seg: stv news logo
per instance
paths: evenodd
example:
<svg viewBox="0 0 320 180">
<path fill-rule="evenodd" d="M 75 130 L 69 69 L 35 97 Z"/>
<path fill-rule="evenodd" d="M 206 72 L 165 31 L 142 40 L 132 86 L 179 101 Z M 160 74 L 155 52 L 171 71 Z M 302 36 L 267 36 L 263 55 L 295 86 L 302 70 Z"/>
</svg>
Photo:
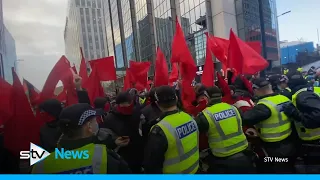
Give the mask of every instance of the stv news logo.
<svg viewBox="0 0 320 180">
<path fill-rule="evenodd" d="M 20 151 L 20 159 L 29 159 L 30 161 L 30 166 L 31 166 L 43 160 L 49 156 L 51 154 L 50 153 L 41 147 L 36 145 L 32 143 L 30 143 L 30 151 Z M 65 150 L 64 148 L 58 149 L 60 148 L 55 148 L 54 155 L 54 159 L 63 159 L 67 160 L 78 159 L 85 159 L 83 160 L 89 159 L 89 151 L 87 150 L 77 151 L 79 150 Z"/>
<path fill-rule="evenodd" d="M 30 151 L 20 151 L 20 159 L 29 159 L 30 165 L 31 166 L 43 160 L 49 156 L 50 154 L 49 152 L 38 146 L 32 143 L 30 143 Z"/>
</svg>

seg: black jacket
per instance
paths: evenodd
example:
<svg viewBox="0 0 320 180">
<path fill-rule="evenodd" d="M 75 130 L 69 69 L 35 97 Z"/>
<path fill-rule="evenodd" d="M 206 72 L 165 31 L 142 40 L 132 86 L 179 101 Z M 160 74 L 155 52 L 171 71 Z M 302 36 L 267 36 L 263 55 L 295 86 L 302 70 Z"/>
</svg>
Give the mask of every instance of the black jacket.
<svg viewBox="0 0 320 180">
<path fill-rule="evenodd" d="M 127 164 L 118 154 L 107 148 L 107 174 L 130 174 L 131 172 Z M 96 137 L 88 137 L 90 138 L 86 138 L 75 140 L 70 140 L 62 138 L 59 143 L 59 148 L 64 148 L 68 150 L 76 149 L 84 146 L 91 143 L 98 144 L 100 144 L 100 141 L 97 141 Z"/>
<path fill-rule="evenodd" d="M 242 119 L 242 125 L 245 126 L 252 126 L 257 124 L 263 121 L 268 119 L 271 115 L 271 110 L 266 106 L 262 104 L 257 104 L 257 105 L 252 108 L 252 109 L 247 111 L 243 113 L 240 111 L 239 111 L 241 115 Z M 268 97 L 277 95 L 277 93 L 273 93 L 273 94 L 268 95 L 258 98 L 261 99 Z"/>
<path fill-rule="evenodd" d="M 139 131 L 140 115 L 141 115 L 139 107 L 136 107 L 134 110 L 132 115 L 124 115 L 118 112 L 117 112 L 116 108 L 113 108 L 108 114 L 105 118 L 104 123 L 104 127 L 109 129 L 113 132 L 114 132 L 116 136 L 129 136 L 130 140 L 129 145 L 125 147 L 121 147 L 118 151 L 118 154 L 124 158 L 133 172 L 134 173 L 138 173 L 138 171 L 140 171 L 142 165 L 143 153 L 143 143 L 142 138 L 139 133 Z"/>
<path fill-rule="evenodd" d="M 318 95 L 316 95 L 312 90 L 310 91 L 306 91 L 299 93 L 297 97 L 296 98 L 296 109 L 291 111 L 293 113 L 285 113 L 289 116 L 294 118 L 295 120 L 300 121 L 305 128 L 311 128 L 309 129 L 319 128 L 320 126 L 320 99 Z M 297 87 L 293 89 L 293 94 L 299 90 L 303 88 L 306 88 L 308 86 L 297 86 Z"/>
<path fill-rule="evenodd" d="M 148 138 L 148 142 L 145 149 L 144 158 L 144 164 L 143 162 L 145 173 L 148 174 L 162 174 L 163 172 L 163 163 L 165 159 L 165 154 L 167 150 L 168 146 L 167 138 L 166 137 L 164 133 L 160 127 L 156 125 L 151 131 Z M 169 115 L 174 114 L 178 112 L 178 110 L 174 111 L 168 112 L 162 114 L 159 119 L 161 119 L 160 120 Z"/>
<path fill-rule="evenodd" d="M 278 93 L 284 96 L 285 96 L 291 100 L 292 100 L 292 94 L 289 90 L 285 89 L 282 90 Z"/>
<path fill-rule="evenodd" d="M 150 131 L 151 127 L 157 123 L 158 122 L 157 118 L 158 119 L 162 113 L 161 111 L 155 103 L 152 103 L 143 108 L 141 112 L 143 114 L 140 116 L 141 130 L 144 141 L 145 143 Z"/>
<path fill-rule="evenodd" d="M 50 122 L 47 123 L 42 126 L 40 130 L 40 141 L 41 147 L 50 152 L 54 151 L 54 149 L 58 140 L 61 135 L 61 131 L 59 129 L 59 117 L 61 110 L 62 112 L 62 107 L 60 102 L 57 103 L 57 100 L 48 100 L 43 103 L 39 106 L 40 108 L 56 118 L 54 121 Z M 79 103 L 90 103 L 89 97 L 87 92 L 83 90 L 84 91 L 77 91 L 78 99 Z"/>
</svg>

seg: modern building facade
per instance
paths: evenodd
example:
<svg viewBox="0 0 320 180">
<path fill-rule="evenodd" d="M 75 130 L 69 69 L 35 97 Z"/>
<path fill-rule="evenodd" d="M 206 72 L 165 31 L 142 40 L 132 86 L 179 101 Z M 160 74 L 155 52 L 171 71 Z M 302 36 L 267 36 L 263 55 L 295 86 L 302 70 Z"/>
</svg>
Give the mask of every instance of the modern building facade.
<svg viewBox="0 0 320 180">
<path fill-rule="evenodd" d="M 65 46 L 65 53 L 70 62 L 76 65 L 79 70 L 81 59 L 80 47 L 82 47 L 83 53 L 86 60 L 90 60 L 108 56 L 107 46 L 106 27 L 104 19 L 104 8 L 105 0 L 69 0 L 66 21 L 64 34 Z"/>
<path fill-rule="evenodd" d="M 238 36 L 242 39 L 246 41 L 261 41 L 263 50 L 261 50 L 266 52 L 266 58 L 269 62 L 269 64 L 277 64 L 279 58 L 278 35 L 277 11 L 276 6 L 276 0 L 235 0 Z"/>
<path fill-rule="evenodd" d="M 2 0 L 0 0 L 0 77 L 4 79 L 11 84 L 13 83 L 12 70 L 12 68 L 16 68 L 17 57 L 16 52 L 15 41 L 13 37 L 6 27 L 5 26 L 3 22 L 3 21 Z"/>
<path fill-rule="evenodd" d="M 106 51 L 105 56 L 115 56 L 117 72 L 124 71 L 129 65 L 130 60 L 155 62 L 156 56 L 156 50 L 159 46 L 164 53 L 167 60 L 169 62 L 171 57 L 171 45 L 175 29 L 176 18 L 179 20 L 185 35 L 189 48 L 197 66 L 203 65 L 205 59 L 206 37 L 204 33 L 208 32 L 218 37 L 229 38 L 230 27 L 245 41 L 255 41 L 265 39 L 265 49 L 267 53 L 267 58 L 270 62 L 278 60 L 278 42 L 277 38 L 278 32 L 276 14 L 275 0 L 103 0 L 102 7 L 105 28 L 104 32 L 106 43 L 105 49 Z M 264 34 L 261 33 L 261 20 L 260 22 L 261 12 L 263 16 Z M 149 72 L 152 77 L 154 71 L 153 64 Z M 216 61 L 216 69 L 220 69 L 219 61 Z M 262 8 L 259 9 L 259 1 L 262 2 Z M 170 63 L 168 63 L 169 69 L 171 69 Z"/>
<path fill-rule="evenodd" d="M 297 61 L 296 56 L 297 58 L 298 53 L 304 52 L 307 53 L 311 53 L 315 51 L 314 43 L 312 42 L 306 42 L 294 41 L 292 42 L 285 42 L 280 44 L 281 50 L 281 63 L 282 65 L 290 63 L 296 63 Z"/>
</svg>

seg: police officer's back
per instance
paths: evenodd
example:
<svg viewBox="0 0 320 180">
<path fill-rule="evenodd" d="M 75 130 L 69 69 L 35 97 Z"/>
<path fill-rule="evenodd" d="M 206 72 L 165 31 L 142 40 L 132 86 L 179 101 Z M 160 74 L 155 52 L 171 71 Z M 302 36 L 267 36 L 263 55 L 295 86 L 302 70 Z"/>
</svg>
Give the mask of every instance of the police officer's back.
<svg viewBox="0 0 320 180">
<path fill-rule="evenodd" d="M 114 174 L 118 174 L 130 173 L 127 164 L 115 153 L 107 149 L 105 145 L 99 144 L 94 144 L 95 135 L 99 132 L 99 127 L 95 116 L 100 116 L 103 112 L 98 112 L 92 108 L 89 104 L 81 103 L 79 104 L 75 104 L 64 109 L 60 115 L 60 127 L 63 133 L 64 142 L 59 141 L 58 148 L 64 148 L 65 150 L 82 151 L 88 150 L 89 155 L 88 159 L 55 159 L 56 152 L 51 153 L 47 158 L 34 165 L 32 173 L 37 174 L 108 174 L 106 173 Z"/>
<path fill-rule="evenodd" d="M 197 125 L 190 115 L 178 110 L 177 105 L 177 98 L 174 89 L 169 86 L 163 86 L 156 89 L 155 97 L 157 101 L 157 103 L 163 114 L 160 118 L 161 119 L 151 130 L 145 151 L 144 168 L 146 173 L 151 174 L 192 174 L 196 173 L 199 167 L 198 131 Z"/>
<path fill-rule="evenodd" d="M 243 125 L 255 125 L 258 131 L 258 134 L 268 155 L 272 157 L 289 157 L 294 155 L 294 144 L 291 139 L 290 136 L 292 132 L 291 123 L 288 117 L 284 114 L 283 110 L 283 106 L 292 102 L 286 97 L 273 92 L 272 87 L 267 79 L 261 78 L 253 80 L 253 89 L 256 96 L 260 98 L 256 106 L 251 110 L 247 111 L 242 114 Z M 287 163 L 279 163 L 277 164 L 270 164 L 270 168 L 266 168 L 272 173 L 293 173 L 293 164 Z"/>
<path fill-rule="evenodd" d="M 210 167 L 209 172 L 212 173 L 255 173 L 255 169 L 253 165 L 252 158 L 253 153 L 247 151 L 248 146 L 248 142 L 242 130 L 242 125 L 240 113 L 238 111 L 235 107 L 226 103 L 221 103 L 222 95 L 220 89 L 217 87 L 211 87 L 213 88 L 208 88 L 207 93 L 210 97 L 210 101 L 208 107 L 199 114 L 196 119 L 200 133 L 208 133 L 208 141 L 211 152 L 212 153 L 209 164 Z"/>
</svg>

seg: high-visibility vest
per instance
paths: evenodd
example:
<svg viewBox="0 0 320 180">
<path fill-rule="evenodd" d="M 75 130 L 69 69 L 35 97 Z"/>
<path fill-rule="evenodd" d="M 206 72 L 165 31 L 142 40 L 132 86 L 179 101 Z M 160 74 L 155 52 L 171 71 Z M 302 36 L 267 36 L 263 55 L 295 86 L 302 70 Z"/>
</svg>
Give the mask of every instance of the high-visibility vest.
<svg viewBox="0 0 320 180">
<path fill-rule="evenodd" d="M 300 138 L 301 139 L 305 141 L 310 141 L 320 139 L 320 128 L 313 129 L 309 129 L 304 127 L 301 122 L 296 122 L 295 120 L 295 126 L 298 134 Z M 292 100 L 293 104 L 297 107 L 296 101 L 297 97 L 301 92 L 308 91 L 308 88 L 303 88 L 298 91 L 292 96 Z M 320 88 L 318 87 L 313 87 L 313 92 L 319 96 L 320 96 Z"/>
<path fill-rule="evenodd" d="M 198 138 L 199 136 L 199 132 L 197 124 L 195 120 L 189 115 L 183 112 L 180 112 L 167 116 L 158 123 L 156 125 L 160 127 L 164 133 L 167 139 L 168 144 L 168 148 L 165 154 L 165 160 L 163 164 L 163 174 L 195 174 L 199 167 L 199 150 L 198 146 L 199 142 Z"/>
<path fill-rule="evenodd" d="M 257 104 L 262 104 L 269 108 L 271 112 L 271 116 L 267 119 L 255 125 L 255 126 L 258 130 L 260 138 L 264 141 L 267 142 L 278 142 L 285 139 L 290 135 L 292 131 L 291 127 L 291 123 L 288 117 L 284 114 L 283 109 L 283 105 L 290 103 L 290 100 L 286 97 L 282 95 L 274 95 L 276 96 L 272 96 L 261 99 Z"/>
<path fill-rule="evenodd" d="M 292 92 L 292 90 L 288 87 L 284 89 L 288 90 L 286 91 Z"/>
<path fill-rule="evenodd" d="M 107 151 L 105 145 L 93 144 L 89 144 L 80 148 L 72 150 L 80 152 L 83 151 L 88 150 L 89 158 L 87 159 L 55 159 L 55 152 L 51 153 L 47 158 L 35 164 L 32 170 L 32 174 L 107 174 Z"/>
<path fill-rule="evenodd" d="M 226 103 L 219 103 L 207 108 L 202 111 L 207 120 L 209 124 L 208 136 L 208 140 L 209 146 L 213 155 L 217 157 L 227 157 L 235 154 L 240 152 L 244 150 L 248 147 L 248 143 L 245 135 L 242 130 L 242 122 L 241 117 L 237 109 L 233 106 Z"/>
<path fill-rule="evenodd" d="M 143 105 L 145 103 L 146 99 L 147 98 L 143 98 L 139 97 L 139 101 L 140 105 Z"/>
</svg>

